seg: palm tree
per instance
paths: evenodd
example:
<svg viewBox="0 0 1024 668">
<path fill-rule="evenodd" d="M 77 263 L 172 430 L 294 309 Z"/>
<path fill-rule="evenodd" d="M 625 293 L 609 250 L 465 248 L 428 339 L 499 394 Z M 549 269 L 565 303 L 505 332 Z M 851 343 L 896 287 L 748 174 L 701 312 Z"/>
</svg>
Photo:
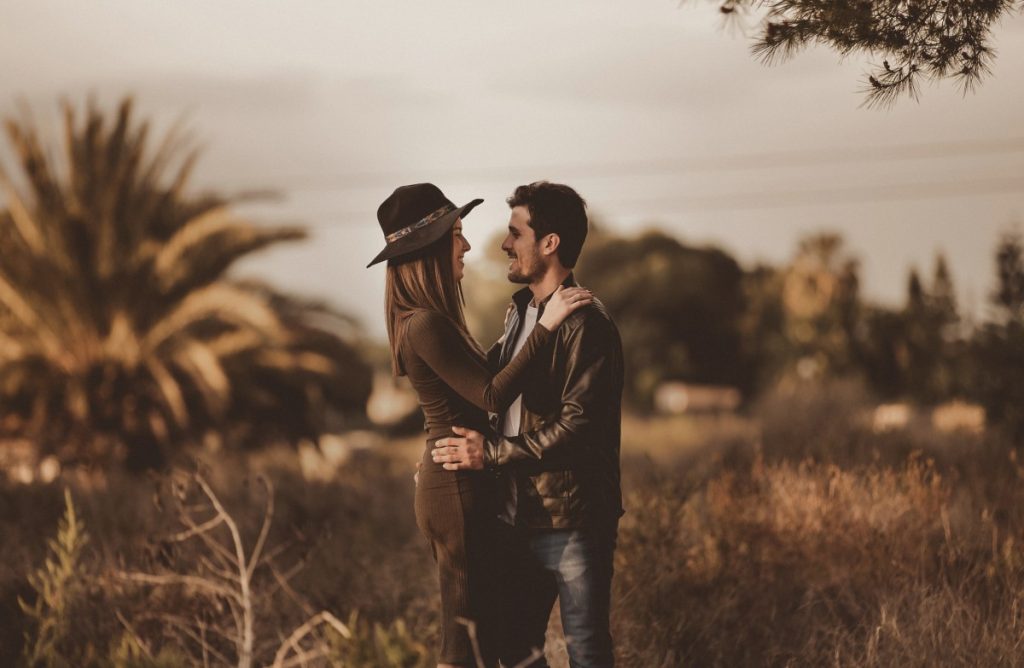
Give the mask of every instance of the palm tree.
<svg viewBox="0 0 1024 668">
<path fill-rule="evenodd" d="M 0 172 L 8 206 L 0 214 L 0 437 L 28 437 L 38 442 L 41 453 L 54 453 L 66 460 L 125 461 L 131 466 L 161 463 L 173 446 L 194 441 L 209 429 L 225 430 L 234 421 L 264 410 L 282 382 L 311 391 L 350 379 L 352 392 L 336 401 L 338 410 L 361 412 L 369 386 L 369 373 L 344 342 L 323 331 L 333 349 L 298 328 L 294 312 L 286 320 L 264 292 L 224 279 L 225 272 L 238 258 L 276 243 L 305 238 L 302 228 L 255 226 L 232 215 L 227 199 L 213 195 L 189 196 L 185 192 L 197 153 L 183 151 L 179 133 L 170 130 L 154 151 L 149 151 L 149 123 L 133 121 L 132 100 L 126 97 L 111 120 L 90 103 L 80 124 L 73 106 L 64 104 L 64 146 L 54 159 L 30 119 L 6 121 L 6 131 L 20 167 L 19 181 Z"/>
</svg>

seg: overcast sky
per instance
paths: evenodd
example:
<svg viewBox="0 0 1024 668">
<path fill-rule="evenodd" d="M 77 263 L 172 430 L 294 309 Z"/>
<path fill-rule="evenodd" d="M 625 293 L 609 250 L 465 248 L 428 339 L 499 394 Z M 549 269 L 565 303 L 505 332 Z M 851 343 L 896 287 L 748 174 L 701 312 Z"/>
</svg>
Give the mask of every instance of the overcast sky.
<svg viewBox="0 0 1024 668">
<path fill-rule="evenodd" d="M 383 336 L 383 267 L 363 268 L 383 245 L 374 210 L 396 185 L 432 180 L 458 205 L 478 195 L 486 200 L 467 220 L 467 235 L 479 247 L 508 222 L 504 199 L 517 184 L 543 178 L 570 183 L 589 201 L 593 213 L 624 234 L 658 226 L 688 243 L 720 245 L 746 263 L 787 261 L 801 235 L 820 230 L 838 230 L 862 261 L 866 296 L 889 305 L 901 301 L 910 264 L 930 273 L 936 251 L 947 253 L 963 300 L 981 309 L 992 284 L 992 252 L 999 233 L 1024 215 L 1024 17 L 1013 15 L 996 28 L 994 73 L 966 98 L 949 82 L 923 88 L 920 102 L 901 100 L 890 110 L 861 109 L 865 62 L 816 48 L 770 68 L 750 57 L 748 39 L 723 29 L 712 3 L 659 0 L 374 2 L 249 1 L 37 0 L 6 4 L 0 30 L 0 83 L 5 114 L 19 98 L 50 114 L 61 96 L 78 101 L 91 91 L 105 104 L 134 92 L 142 111 L 166 124 L 182 115 L 205 151 L 197 176 L 198 185 L 227 189 L 274 188 L 286 194 L 282 201 L 246 210 L 263 220 L 302 221 L 312 229 L 311 240 L 256 255 L 237 267 L 236 275 L 259 275 L 290 291 L 322 298 L 360 318 L 370 335 Z"/>
</svg>

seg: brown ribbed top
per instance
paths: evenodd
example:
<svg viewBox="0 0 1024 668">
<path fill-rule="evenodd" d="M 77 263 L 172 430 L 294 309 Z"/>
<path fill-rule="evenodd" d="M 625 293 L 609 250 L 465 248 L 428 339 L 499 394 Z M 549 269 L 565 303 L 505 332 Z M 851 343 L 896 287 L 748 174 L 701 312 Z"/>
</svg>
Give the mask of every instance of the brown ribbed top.
<svg viewBox="0 0 1024 668">
<path fill-rule="evenodd" d="M 486 411 L 499 413 L 507 408 L 523 390 L 524 372 L 553 334 L 541 324 L 535 326 L 520 352 L 496 375 L 492 376 L 481 353 L 467 342 L 451 319 L 435 311 L 419 310 L 410 316 L 407 332 L 399 351 L 406 372 L 418 396 L 426 421 L 426 429 L 430 438 L 450 435 L 452 425 L 466 426 L 481 432 L 488 428 Z"/>
</svg>

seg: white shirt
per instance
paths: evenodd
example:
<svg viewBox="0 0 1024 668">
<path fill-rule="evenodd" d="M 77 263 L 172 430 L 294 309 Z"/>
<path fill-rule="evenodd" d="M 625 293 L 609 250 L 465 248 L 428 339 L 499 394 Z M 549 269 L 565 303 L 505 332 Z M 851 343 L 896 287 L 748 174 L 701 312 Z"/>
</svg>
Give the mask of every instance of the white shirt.
<svg viewBox="0 0 1024 668">
<path fill-rule="evenodd" d="M 508 408 L 503 423 L 503 435 L 508 436 L 517 436 L 521 433 L 522 401 L 522 395 L 519 395 Z M 512 357 L 519 353 L 537 323 L 539 310 L 536 306 L 528 305 L 525 313 L 523 322 L 513 348 Z M 515 525 L 518 496 L 518 490 L 514 476 L 508 475 L 508 494 L 504 511 L 499 517 L 510 524 Z"/>
<path fill-rule="evenodd" d="M 538 318 L 538 310 L 536 306 L 528 305 L 525 314 L 524 319 L 513 348 L 511 359 L 520 352 L 533 329 L 535 328 Z M 521 429 L 522 403 L 522 395 L 519 395 L 510 406 L 507 411 L 503 423 L 503 435 L 508 436 L 519 436 Z"/>
</svg>

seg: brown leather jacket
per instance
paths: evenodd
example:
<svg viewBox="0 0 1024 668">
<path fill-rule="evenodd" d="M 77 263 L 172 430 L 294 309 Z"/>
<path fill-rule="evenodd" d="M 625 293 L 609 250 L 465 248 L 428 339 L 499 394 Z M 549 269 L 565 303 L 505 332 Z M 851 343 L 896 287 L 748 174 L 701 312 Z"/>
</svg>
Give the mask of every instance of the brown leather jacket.
<svg viewBox="0 0 1024 668">
<path fill-rule="evenodd" d="M 514 524 L 531 528 L 571 528 L 614 522 L 623 514 L 620 481 L 621 400 L 623 385 L 623 357 L 619 332 L 596 297 L 593 303 L 571 314 L 557 331 L 554 340 L 527 373 L 522 405 L 521 435 L 513 437 L 501 436 L 504 415 L 492 416 L 492 425 L 498 436 L 486 439 L 484 465 L 505 479 L 502 487 L 516 499 Z M 515 293 L 506 318 L 503 342 L 490 350 L 490 362 L 500 368 L 509 362 L 527 304 L 533 297 L 528 287 Z M 576 286 L 571 273 L 563 285 Z M 539 305 L 541 315 L 547 300 Z"/>
</svg>

